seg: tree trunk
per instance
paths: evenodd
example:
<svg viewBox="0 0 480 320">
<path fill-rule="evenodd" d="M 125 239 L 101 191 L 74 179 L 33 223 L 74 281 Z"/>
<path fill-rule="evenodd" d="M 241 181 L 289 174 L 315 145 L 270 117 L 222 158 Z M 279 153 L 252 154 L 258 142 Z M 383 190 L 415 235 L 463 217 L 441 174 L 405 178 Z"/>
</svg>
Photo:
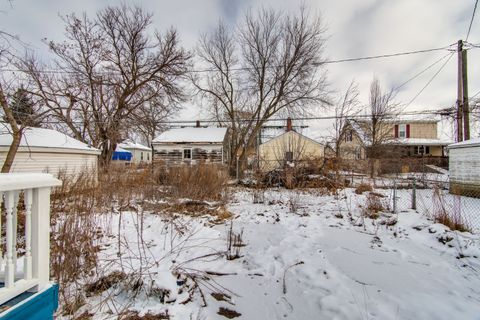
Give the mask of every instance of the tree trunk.
<svg viewBox="0 0 480 320">
<path fill-rule="evenodd" d="M 1 173 L 9 173 L 13 164 L 14 160 L 20 144 L 22 136 L 22 132 L 21 128 L 16 130 L 12 130 L 12 143 L 9 148 L 6 158 L 1 170 Z"/>
<path fill-rule="evenodd" d="M 116 149 L 116 143 L 112 143 L 107 140 L 103 143 L 100 156 L 99 161 L 100 168 L 104 171 L 108 171 L 108 169 L 110 165 L 114 150 Z"/>
</svg>

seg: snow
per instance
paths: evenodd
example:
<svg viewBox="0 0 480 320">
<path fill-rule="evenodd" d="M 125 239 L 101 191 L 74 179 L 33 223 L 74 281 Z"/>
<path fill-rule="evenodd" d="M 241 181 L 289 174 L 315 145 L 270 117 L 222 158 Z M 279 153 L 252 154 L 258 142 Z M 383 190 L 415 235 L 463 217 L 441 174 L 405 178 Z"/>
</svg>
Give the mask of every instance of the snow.
<svg viewBox="0 0 480 320">
<path fill-rule="evenodd" d="M 227 132 L 227 128 L 201 127 L 190 127 L 188 128 L 176 128 L 165 131 L 152 141 L 152 143 L 217 143 L 221 143 L 224 139 Z"/>
<path fill-rule="evenodd" d="M 151 148 L 148 147 L 139 143 L 134 142 L 130 141 L 126 141 L 117 145 L 120 146 L 118 147 L 125 149 L 134 149 L 147 151 L 151 151 Z"/>
<path fill-rule="evenodd" d="M 116 150 L 115 148 L 115 152 L 119 152 L 130 153 L 131 155 L 131 152 L 122 148 L 122 147 L 119 146 L 121 145 L 117 145 Z"/>
<path fill-rule="evenodd" d="M 328 194 L 320 190 L 291 191 L 282 189 L 271 189 L 264 192 L 265 203 L 252 203 L 254 190 L 236 189 L 227 207 L 234 214 L 233 229 L 237 234 L 243 230 L 243 242 L 247 245 L 241 248 L 239 259 L 227 260 L 224 254 L 227 244 L 226 238 L 229 222 L 214 224 L 208 216 L 196 218 L 178 214 L 171 216 L 145 212 L 143 221 L 140 214 L 134 212 L 112 213 L 110 235 L 103 238 L 100 270 L 108 271 L 119 270 L 142 273 L 145 285 L 171 290 L 164 304 L 147 289 L 133 294 L 131 288 L 119 286 L 87 299 L 87 304 L 79 311 L 88 310 L 94 314 L 93 319 L 115 318 L 109 312 L 124 307 L 144 313 L 168 312 L 172 319 L 226 319 L 217 313 L 221 306 L 241 313 L 240 319 L 475 319 L 480 313 L 480 279 L 479 275 L 480 236 L 468 233 L 452 232 L 447 227 L 432 222 L 427 216 L 405 208 L 397 215 L 385 213 L 376 221 L 360 216 L 367 194 L 356 195 L 353 189 L 342 190 L 335 194 Z M 196 277 L 208 306 L 202 308 L 203 300 L 197 289 L 192 299 L 188 300 L 188 291 L 193 285 L 192 280 L 174 276 L 188 272 L 202 277 Z M 223 292 L 231 297 L 219 302 L 211 296 L 212 292 Z M 113 294 L 117 306 L 113 308 L 104 300 Z M 140 245 L 138 233 L 140 225 L 143 229 L 144 246 Z M 388 226 L 381 222 L 397 218 L 398 223 Z M 386 202 L 391 190 L 375 190 L 386 195 Z M 123 243 L 120 249 L 122 265 L 118 256 L 118 243 Z M 117 228 L 120 228 L 121 241 L 118 240 Z M 407 193 L 399 193 L 398 197 L 408 197 Z"/>
<path fill-rule="evenodd" d="M 451 141 L 442 140 L 438 139 L 415 138 L 414 138 L 401 138 L 392 140 L 392 144 L 398 143 L 404 145 L 416 145 L 435 146 L 444 146 L 448 145 L 452 143 Z"/>
<path fill-rule="evenodd" d="M 468 147 L 479 146 L 480 144 L 480 138 L 475 138 L 452 144 L 448 146 L 449 149 L 460 148 L 464 147 Z"/>
<path fill-rule="evenodd" d="M 79 150 L 90 151 L 99 153 L 99 150 L 56 130 L 41 128 L 26 127 L 21 140 L 20 147 L 24 147 L 31 148 L 35 147 L 48 148 L 55 148 Z M 0 146 L 10 146 L 12 142 L 11 130 L 6 126 L 0 126 Z"/>
<path fill-rule="evenodd" d="M 44 187 L 49 187 L 58 186 L 62 184 L 62 182 L 54 177 L 50 174 L 44 173 L 0 173 L 0 192 L 6 191 L 30 189 Z"/>
</svg>

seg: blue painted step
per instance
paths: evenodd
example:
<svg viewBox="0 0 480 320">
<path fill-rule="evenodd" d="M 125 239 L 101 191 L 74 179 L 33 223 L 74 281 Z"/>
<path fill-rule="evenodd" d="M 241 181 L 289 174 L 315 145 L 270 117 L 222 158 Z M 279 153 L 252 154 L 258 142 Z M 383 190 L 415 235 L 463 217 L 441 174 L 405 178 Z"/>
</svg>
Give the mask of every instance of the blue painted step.
<svg viewBox="0 0 480 320">
<path fill-rule="evenodd" d="M 54 313 L 58 307 L 58 284 L 53 284 L 52 286 L 38 293 L 34 293 L 26 292 L 10 300 L 0 307 L 9 306 L 11 310 L 7 309 L 6 312 L 0 319 L 5 320 L 22 320 L 26 319 L 33 320 L 52 320 Z"/>
</svg>

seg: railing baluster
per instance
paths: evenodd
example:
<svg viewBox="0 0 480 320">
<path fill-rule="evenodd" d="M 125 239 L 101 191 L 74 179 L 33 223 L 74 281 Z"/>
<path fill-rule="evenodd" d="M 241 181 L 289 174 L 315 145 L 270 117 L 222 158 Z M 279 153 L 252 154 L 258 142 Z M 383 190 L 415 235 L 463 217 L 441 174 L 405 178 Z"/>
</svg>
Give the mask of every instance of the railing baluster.
<svg viewBox="0 0 480 320">
<path fill-rule="evenodd" d="M 6 257 L 5 272 L 4 283 L 6 288 L 12 288 L 14 285 L 14 274 L 15 272 L 13 264 L 13 213 L 15 205 L 15 191 L 8 191 L 5 197 L 6 219 Z"/>
<path fill-rule="evenodd" d="M 32 277 L 32 268 L 31 245 L 31 234 L 32 230 L 31 226 L 32 194 L 32 189 L 28 189 L 24 191 L 25 214 L 25 245 L 24 268 L 24 278 L 29 281 Z"/>
<path fill-rule="evenodd" d="M 20 192 L 18 192 L 20 191 L 14 192 L 14 204 L 12 220 L 13 229 L 12 232 L 12 237 L 13 241 L 12 248 L 13 249 L 12 256 L 12 261 L 14 269 L 14 278 L 17 271 L 17 238 L 18 216 L 18 205 Z"/>
</svg>

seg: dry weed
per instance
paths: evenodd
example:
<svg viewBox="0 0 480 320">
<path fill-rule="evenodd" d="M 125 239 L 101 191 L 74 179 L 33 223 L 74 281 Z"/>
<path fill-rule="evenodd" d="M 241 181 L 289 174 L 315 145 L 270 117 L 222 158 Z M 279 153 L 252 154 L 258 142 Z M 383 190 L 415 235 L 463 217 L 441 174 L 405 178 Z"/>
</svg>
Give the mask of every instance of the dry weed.
<svg viewBox="0 0 480 320">
<path fill-rule="evenodd" d="M 355 190 L 355 193 L 360 195 L 361 194 L 368 191 L 373 191 L 373 187 L 370 184 L 362 183 L 360 185 L 359 184 Z"/>
</svg>

